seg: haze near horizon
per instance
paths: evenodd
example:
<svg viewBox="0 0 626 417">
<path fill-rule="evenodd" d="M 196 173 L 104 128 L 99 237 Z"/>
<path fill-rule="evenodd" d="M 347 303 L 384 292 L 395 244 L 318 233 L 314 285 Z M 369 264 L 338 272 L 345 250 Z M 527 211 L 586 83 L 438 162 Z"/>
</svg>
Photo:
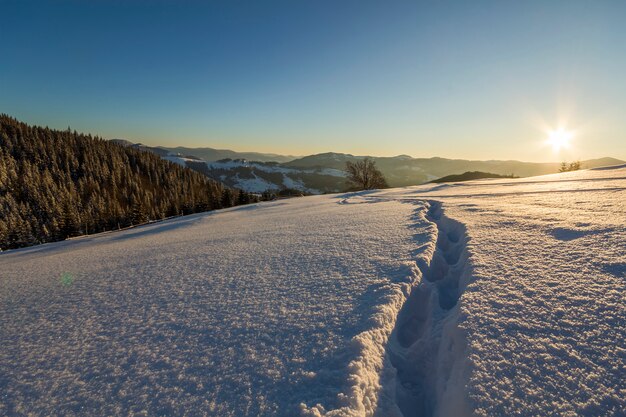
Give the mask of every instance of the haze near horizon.
<svg viewBox="0 0 626 417">
<path fill-rule="evenodd" d="M 359 155 L 433 157 L 470 159 L 512 159 L 538 162 L 611 157 L 626 159 L 626 126 L 621 115 L 626 103 L 626 55 L 618 53 L 626 42 L 626 5 L 619 2 L 484 2 L 478 6 L 462 2 L 270 2 L 185 3 L 185 8 L 173 1 L 146 2 L 10 1 L 2 2 L 7 18 L 0 29 L 4 65 L 0 66 L 0 111 L 34 124 L 89 132 L 108 138 L 122 138 L 151 145 L 205 147 L 295 155 L 333 151 Z"/>
</svg>

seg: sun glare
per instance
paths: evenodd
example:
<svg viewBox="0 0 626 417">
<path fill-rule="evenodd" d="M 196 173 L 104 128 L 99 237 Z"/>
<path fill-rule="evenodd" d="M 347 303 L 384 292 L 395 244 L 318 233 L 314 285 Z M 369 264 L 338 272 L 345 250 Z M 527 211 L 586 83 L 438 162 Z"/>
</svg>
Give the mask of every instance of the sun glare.
<svg viewBox="0 0 626 417">
<path fill-rule="evenodd" d="M 547 143 L 551 145 L 555 152 L 560 150 L 563 148 L 567 148 L 570 146 L 570 142 L 573 136 L 573 133 L 562 128 L 548 132 L 548 138 Z"/>
</svg>

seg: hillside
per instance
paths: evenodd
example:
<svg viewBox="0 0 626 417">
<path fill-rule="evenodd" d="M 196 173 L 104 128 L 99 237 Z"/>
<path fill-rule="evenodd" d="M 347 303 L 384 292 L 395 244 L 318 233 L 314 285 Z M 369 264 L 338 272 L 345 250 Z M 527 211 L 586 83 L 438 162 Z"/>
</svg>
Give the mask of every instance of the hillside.
<svg viewBox="0 0 626 417">
<path fill-rule="evenodd" d="M 283 155 L 270 153 L 252 152 L 241 152 L 223 149 L 207 148 L 169 147 L 162 147 L 165 149 L 174 154 L 193 155 L 203 160 L 211 162 L 229 158 L 230 159 L 243 159 L 264 162 L 275 162 L 284 163 L 299 158 L 295 156 Z"/>
<path fill-rule="evenodd" d="M 343 171 L 346 161 L 353 161 L 363 158 L 347 154 L 327 153 L 303 158 L 286 163 L 262 162 L 243 160 L 224 160 L 206 163 L 192 154 L 185 157 L 168 155 L 166 159 L 179 162 L 226 184 L 254 192 L 259 192 L 269 189 L 296 188 L 311 193 L 340 192 L 346 190 L 345 175 Z M 517 176 L 521 177 L 541 175 L 559 172 L 560 163 L 531 163 L 515 161 L 482 161 L 456 160 L 441 158 L 412 158 L 405 155 L 395 157 L 373 157 L 378 168 L 382 171 L 391 187 L 418 185 L 445 176 L 470 171 L 483 171 L 502 176 Z M 591 168 L 603 166 L 616 165 L 623 162 L 613 158 L 603 158 L 582 161 L 583 168 Z"/>
<path fill-rule="evenodd" d="M 477 171 L 488 172 L 503 175 L 512 175 L 523 177 L 542 175 L 559 172 L 560 162 L 550 163 L 536 163 L 516 161 L 479 161 L 455 159 L 449 159 L 437 157 L 429 158 L 414 158 L 404 155 L 393 157 L 372 157 L 387 179 L 391 187 L 395 187 L 421 184 L 447 175 L 458 174 L 469 171 Z M 353 161 L 364 157 L 347 154 L 333 153 L 326 153 L 313 155 L 291 161 L 283 165 L 294 168 L 328 168 L 343 169 L 346 161 Z M 617 165 L 625 162 L 614 158 L 601 158 L 581 161 L 583 168 L 593 168 L 602 166 Z"/>
<path fill-rule="evenodd" d="M 129 145 L 151 151 L 166 159 L 191 168 L 227 185 L 258 193 L 268 190 L 276 190 L 291 188 L 315 194 L 346 191 L 347 187 L 343 171 L 347 161 L 354 161 L 364 157 L 332 152 L 312 155 L 293 160 L 289 157 L 278 158 L 272 155 L 251 153 L 245 154 L 227 151 L 218 155 L 235 155 L 218 159 L 212 148 L 173 148 L 153 147 L 125 142 Z M 438 158 L 412 158 L 406 154 L 393 157 L 372 157 L 378 168 L 382 171 L 391 187 L 418 185 L 449 175 L 455 175 L 470 171 L 481 171 L 506 176 L 528 177 L 559 172 L 562 163 L 534 163 L 515 161 L 478 161 Z M 592 168 L 619 164 L 624 162 L 614 158 L 602 158 L 582 161 L 582 168 Z"/>
<path fill-rule="evenodd" d="M 293 416 L 462 417 L 563 415 L 620 417 L 626 408 L 624 341 L 626 337 L 626 166 L 529 178 L 442 184 L 276 201 L 188 216 L 118 232 L 0 253 L 0 340 L 6 342 L 0 352 L 0 415 L 110 415 Z"/>
<path fill-rule="evenodd" d="M 243 159 L 264 162 L 273 162 L 286 163 L 299 157 L 269 153 L 253 152 L 241 152 L 224 149 L 220 149 L 205 147 L 200 148 L 178 147 L 170 147 L 158 146 L 154 147 L 141 144 L 136 144 L 124 139 L 110 139 L 114 142 L 126 146 L 132 146 L 151 151 L 162 156 L 170 155 L 174 155 L 186 157 L 191 156 L 195 158 L 210 162 L 226 159 Z"/>
<path fill-rule="evenodd" d="M 188 167 L 204 174 L 210 178 L 220 181 L 227 185 L 258 193 L 268 190 L 295 189 L 310 193 L 316 194 L 342 191 L 345 187 L 345 173 L 341 170 L 326 168 L 300 169 L 287 167 L 276 163 L 226 159 L 214 162 L 207 162 L 185 158 L 181 161 L 180 157 L 165 157 L 169 160 L 181 162 Z"/>
<path fill-rule="evenodd" d="M 229 206 L 252 197 L 246 196 L 238 200 L 234 191 L 193 171 L 162 159 L 152 153 L 71 131 L 60 131 L 28 125 L 6 115 L 0 115 L 0 250 L 54 241 L 80 235 L 125 227 L 180 214 L 187 214 Z"/>
</svg>

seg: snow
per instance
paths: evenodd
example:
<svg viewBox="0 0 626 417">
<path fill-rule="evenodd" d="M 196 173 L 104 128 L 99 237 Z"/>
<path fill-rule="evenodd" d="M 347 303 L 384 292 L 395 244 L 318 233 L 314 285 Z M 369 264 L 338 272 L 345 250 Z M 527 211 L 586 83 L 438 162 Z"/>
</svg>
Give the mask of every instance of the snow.
<svg viewBox="0 0 626 417">
<path fill-rule="evenodd" d="M 186 162 L 198 162 L 198 160 L 196 159 L 186 158 L 179 155 L 174 155 L 170 154 L 170 155 L 163 156 L 162 159 L 164 159 L 182 166 L 186 168 Z"/>
<path fill-rule="evenodd" d="M 306 186 L 301 182 L 303 181 L 298 181 L 291 178 L 284 174 L 283 175 L 283 183 L 284 187 L 292 189 L 308 190 Z"/>
<path fill-rule="evenodd" d="M 247 160 L 239 159 L 235 160 L 218 161 L 210 162 L 206 162 L 207 167 L 210 169 L 232 169 L 242 167 L 254 168 L 258 170 L 271 173 L 272 172 L 288 173 L 299 172 L 293 169 L 279 166 L 272 164 L 261 163 L 257 162 L 252 162 Z"/>
<path fill-rule="evenodd" d="M 208 168 L 213 169 L 230 169 L 240 167 L 249 167 L 252 165 L 247 160 L 239 159 L 235 160 L 229 159 L 230 160 L 221 161 L 205 162 Z"/>
<path fill-rule="evenodd" d="M 340 170 L 329 168 L 302 169 L 292 168 L 271 164 L 247 161 L 247 160 L 238 159 L 236 160 L 230 160 L 210 162 L 206 162 L 207 167 L 211 170 L 235 170 L 243 167 L 251 169 L 251 174 L 256 178 L 241 179 L 237 173 L 232 180 L 233 184 L 238 188 L 251 192 L 259 193 L 268 190 L 274 190 L 284 188 L 296 189 L 314 194 L 321 194 L 322 192 L 318 189 L 307 186 L 298 176 L 304 174 L 315 174 L 343 178 L 347 174 Z M 281 173 L 284 180 L 274 183 L 258 177 L 255 171 L 259 171 L 269 173 Z M 172 160 L 177 163 L 178 161 L 166 156 L 166 159 Z M 224 174 L 220 177 L 224 179 L 228 176 Z"/>
<path fill-rule="evenodd" d="M 410 218 L 414 205 L 393 202 L 352 206 L 337 204 L 336 197 L 311 197 L 256 205 L 191 216 L 124 231 L 3 253 L 0 257 L 0 330 L 5 347 L 0 352 L 0 414 L 120 414 L 179 415 L 186 409 L 192 414 L 230 416 L 299 414 L 302 403 L 333 408 L 366 407 L 366 401 L 374 402 L 379 385 L 376 370 L 381 367 L 384 338 L 393 328 L 394 317 L 413 278 L 414 223 Z M 62 283 L 66 272 L 74 277 L 72 285 Z M 391 228 L 398 230 L 393 235 L 385 232 Z"/>
<path fill-rule="evenodd" d="M 186 166 L 186 162 L 185 158 L 173 155 L 166 155 L 168 156 L 164 156 L 161 158 L 185 167 Z"/>
<path fill-rule="evenodd" d="M 258 170 L 270 173 L 296 174 L 303 173 L 314 173 L 331 176 L 340 177 L 345 177 L 346 173 L 341 170 L 330 168 L 325 168 L 305 169 L 293 168 L 272 164 L 247 161 L 247 160 L 238 159 L 236 160 L 206 162 L 207 167 L 210 169 L 232 169 L 242 167 L 254 168 Z"/>
<path fill-rule="evenodd" d="M 333 176 L 340 177 L 346 177 L 346 175 L 345 171 L 340 170 L 332 168 L 322 168 L 320 169 L 316 169 L 311 171 L 323 175 Z M 309 172 L 312 170 L 302 170 L 305 172 Z"/>
<path fill-rule="evenodd" d="M 479 416 L 522 415 L 622 416 L 626 414 L 626 205 L 626 169 L 622 166 L 609 169 L 586 171 L 515 180 L 493 180 L 410 188 L 383 192 L 385 198 L 424 198 L 442 201 L 446 216 L 461 220 L 468 235 L 467 251 L 469 255 L 471 274 L 459 289 L 463 293 L 453 325 L 465 334 L 463 363 L 455 365 L 456 379 L 433 394 L 436 416 L 465 416 L 453 401 L 464 390 L 467 407 Z M 439 354 L 445 351 L 448 337 L 443 334 Z M 453 348 L 459 343 L 455 335 L 448 340 Z M 444 366 L 440 356 L 437 366 Z"/>
<path fill-rule="evenodd" d="M 626 166 L 531 178 L 486 180 L 284 200 L 183 217 L 127 230 L 0 253 L 0 415 L 125 415 L 294 416 L 448 416 L 543 415 L 620 416 L 626 412 Z"/>
<path fill-rule="evenodd" d="M 233 180 L 237 188 L 245 190 L 249 192 L 257 193 L 261 193 L 269 189 L 275 188 L 273 184 L 269 182 L 262 178 L 259 178 L 256 174 L 252 173 L 253 178 L 241 178 L 238 173 Z"/>
</svg>

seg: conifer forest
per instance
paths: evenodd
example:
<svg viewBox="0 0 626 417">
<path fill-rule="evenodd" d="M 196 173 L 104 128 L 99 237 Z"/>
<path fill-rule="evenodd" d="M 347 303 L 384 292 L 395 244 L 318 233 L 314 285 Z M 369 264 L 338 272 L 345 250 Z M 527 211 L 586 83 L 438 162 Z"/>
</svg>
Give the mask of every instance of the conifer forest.
<svg viewBox="0 0 626 417">
<path fill-rule="evenodd" d="M 16 248 L 136 225 L 173 216 L 206 211 L 256 201 L 255 195 L 227 187 L 199 173 L 162 159 L 156 154 L 113 143 L 98 137 L 69 130 L 61 131 L 44 127 L 30 126 L 2 113 L 0 117 L 0 250 Z"/>
</svg>

